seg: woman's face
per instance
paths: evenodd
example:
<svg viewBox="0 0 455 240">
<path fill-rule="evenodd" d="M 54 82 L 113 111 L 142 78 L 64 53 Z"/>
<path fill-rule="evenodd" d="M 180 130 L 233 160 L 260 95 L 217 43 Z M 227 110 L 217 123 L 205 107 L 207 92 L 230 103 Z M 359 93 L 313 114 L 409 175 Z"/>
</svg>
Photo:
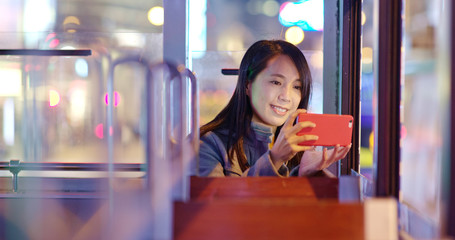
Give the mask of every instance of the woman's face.
<svg viewBox="0 0 455 240">
<path fill-rule="evenodd" d="M 269 60 L 267 67 L 257 75 L 255 79 L 247 85 L 247 93 L 250 98 L 250 102 L 253 109 L 253 116 L 252 121 L 264 124 L 273 127 L 281 126 L 286 121 L 290 114 L 296 110 L 301 100 L 301 91 L 302 85 L 299 79 L 299 74 L 295 65 L 291 59 L 285 55 L 279 55 Z"/>
</svg>

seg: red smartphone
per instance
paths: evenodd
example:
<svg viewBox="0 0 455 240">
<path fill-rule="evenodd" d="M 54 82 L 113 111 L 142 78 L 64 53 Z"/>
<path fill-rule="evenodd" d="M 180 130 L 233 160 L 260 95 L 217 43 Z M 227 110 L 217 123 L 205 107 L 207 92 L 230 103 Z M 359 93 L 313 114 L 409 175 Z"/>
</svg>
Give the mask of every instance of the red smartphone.
<svg viewBox="0 0 455 240">
<path fill-rule="evenodd" d="M 338 144 L 341 146 L 346 146 L 351 143 L 353 124 L 353 117 L 349 115 L 325 114 L 321 114 L 303 113 L 299 115 L 297 121 L 300 122 L 305 121 L 309 121 L 315 123 L 317 127 L 311 128 L 305 128 L 296 134 L 300 136 L 305 134 L 316 135 L 319 137 L 318 140 L 310 141 L 306 141 L 298 144 L 304 146 L 334 146 Z"/>
</svg>

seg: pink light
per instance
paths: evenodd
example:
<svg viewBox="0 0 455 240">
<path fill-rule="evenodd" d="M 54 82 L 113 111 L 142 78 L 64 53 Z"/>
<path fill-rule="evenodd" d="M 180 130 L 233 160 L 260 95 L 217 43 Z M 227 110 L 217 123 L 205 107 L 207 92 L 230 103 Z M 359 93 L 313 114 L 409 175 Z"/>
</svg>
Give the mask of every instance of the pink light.
<svg viewBox="0 0 455 240">
<path fill-rule="evenodd" d="M 120 100 L 120 96 L 118 92 L 116 91 L 114 91 L 114 107 L 117 107 L 119 104 Z M 105 104 L 107 105 L 109 104 L 109 100 L 108 93 L 106 93 L 105 96 Z"/>
<path fill-rule="evenodd" d="M 31 64 L 26 64 L 24 68 L 26 72 L 29 72 L 31 69 Z"/>
<path fill-rule="evenodd" d="M 405 126 L 403 124 L 401 127 L 401 139 L 405 139 L 407 134 L 407 130 Z"/>
<path fill-rule="evenodd" d="M 47 42 L 48 41 L 51 39 L 56 37 L 56 33 L 52 33 L 48 34 L 45 41 Z"/>
<path fill-rule="evenodd" d="M 98 124 L 95 128 L 94 132 L 96 137 L 100 139 L 103 139 L 104 137 L 104 126 L 101 122 L 100 124 Z M 109 127 L 109 135 L 112 136 L 114 131 L 113 132 L 113 127 Z"/>
<path fill-rule="evenodd" d="M 98 137 L 99 139 L 103 139 L 104 136 L 103 131 L 104 127 L 103 129 L 103 124 L 101 123 L 99 124 L 95 127 L 95 131 L 94 132 L 97 138 Z"/>
<path fill-rule="evenodd" d="M 284 2 L 280 7 L 279 13 L 280 12 L 282 12 L 285 7 L 289 4 L 291 3 L 289 2 Z"/>
<path fill-rule="evenodd" d="M 56 48 L 59 44 L 59 40 L 58 39 L 54 39 L 49 43 L 49 47 L 52 48 Z"/>
</svg>

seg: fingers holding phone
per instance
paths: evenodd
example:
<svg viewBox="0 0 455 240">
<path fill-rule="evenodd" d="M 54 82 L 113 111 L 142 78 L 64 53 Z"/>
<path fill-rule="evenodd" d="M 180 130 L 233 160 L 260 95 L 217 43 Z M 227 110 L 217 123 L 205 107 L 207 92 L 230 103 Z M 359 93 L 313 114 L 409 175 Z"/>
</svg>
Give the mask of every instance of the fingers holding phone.
<svg viewBox="0 0 455 240">
<path fill-rule="evenodd" d="M 299 136 L 318 136 L 314 140 L 302 139 L 299 145 L 304 146 L 335 146 L 330 149 L 325 148 L 321 151 L 306 151 L 302 157 L 300 163 L 299 176 L 309 175 L 317 171 L 325 169 L 335 162 L 344 158 L 350 150 L 352 145 L 351 143 L 353 124 L 353 120 L 352 116 L 346 115 L 324 114 L 313 114 L 303 113 L 298 115 L 298 124 L 301 124 L 301 130 L 296 133 Z M 314 123 L 314 127 L 303 127 L 308 122 Z"/>
<path fill-rule="evenodd" d="M 337 145 L 333 148 L 328 150 L 329 149 L 325 148 L 323 150 L 323 164 L 321 168 L 322 169 L 326 168 L 331 165 L 331 164 L 344 158 L 350 150 L 352 145 L 353 144 L 349 144 L 349 145 L 344 147 L 344 146 Z"/>
<path fill-rule="evenodd" d="M 299 145 L 299 143 L 309 141 L 314 141 L 318 139 L 318 136 L 310 134 L 300 135 L 300 136 L 296 134 L 303 129 L 307 128 L 311 128 L 315 127 L 315 124 L 309 121 L 299 123 L 294 125 L 294 123 L 298 115 L 307 112 L 303 109 L 299 109 L 289 116 L 289 117 L 281 129 L 279 134 L 276 139 L 271 150 L 270 151 L 270 155 L 276 167 L 292 158 L 297 152 L 305 151 L 313 149 L 313 146 L 305 146 Z"/>
<path fill-rule="evenodd" d="M 305 146 L 311 145 L 314 146 L 334 146 L 338 144 L 342 146 L 347 146 L 351 143 L 353 126 L 353 117 L 349 115 L 325 114 L 320 114 L 302 113 L 298 115 L 297 122 L 311 122 L 315 123 L 315 127 L 311 128 L 304 128 L 296 134 L 301 135 L 310 134 L 318 136 L 318 139 L 315 141 L 311 141 L 301 142 L 300 145 Z"/>
<path fill-rule="evenodd" d="M 299 176 L 305 176 L 310 175 L 316 172 L 324 169 L 328 167 L 335 162 L 340 160 L 344 158 L 351 149 L 351 144 L 347 146 L 341 146 L 337 145 L 333 148 L 330 149 L 324 148 L 323 151 L 306 151 L 302 157 L 300 162 L 299 171 Z"/>
<path fill-rule="evenodd" d="M 303 131 L 301 130 L 307 129 L 307 131 L 311 131 L 311 129 L 316 127 L 316 123 L 309 121 L 299 121 L 298 120 L 296 124 L 292 124 L 297 121 L 296 120 L 299 115 L 307 113 L 305 109 L 297 109 L 294 113 L 290 115 L 290 116 L 282 128 L 281 131 L 282 133 L 284 130 L 284 134 L 287 134 L 287 138 L 295 140 L 292 142 L 296 142 L 301 146 L 307 146 L 299 143 L 306 142 L 311 142 L 315 141 L 319 138 L 317 135 L 311 134 L 298 134 L 298 133 Z"/>
</svg>

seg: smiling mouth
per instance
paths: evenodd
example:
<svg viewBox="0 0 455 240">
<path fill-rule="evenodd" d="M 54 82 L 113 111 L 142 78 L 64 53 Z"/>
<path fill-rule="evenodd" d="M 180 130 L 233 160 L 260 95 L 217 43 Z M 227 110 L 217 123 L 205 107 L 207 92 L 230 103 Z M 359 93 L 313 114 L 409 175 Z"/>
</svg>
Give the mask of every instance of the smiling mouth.
<svg viewBox="0 0 455 240">
<path fill-rule="evenodd" d="M 281 115 L 285 115 L 288 111 L 288 109 L 280 107 L 273 105 L 271 105 L 272 109 L 278 114 Z"/>
</svg>

